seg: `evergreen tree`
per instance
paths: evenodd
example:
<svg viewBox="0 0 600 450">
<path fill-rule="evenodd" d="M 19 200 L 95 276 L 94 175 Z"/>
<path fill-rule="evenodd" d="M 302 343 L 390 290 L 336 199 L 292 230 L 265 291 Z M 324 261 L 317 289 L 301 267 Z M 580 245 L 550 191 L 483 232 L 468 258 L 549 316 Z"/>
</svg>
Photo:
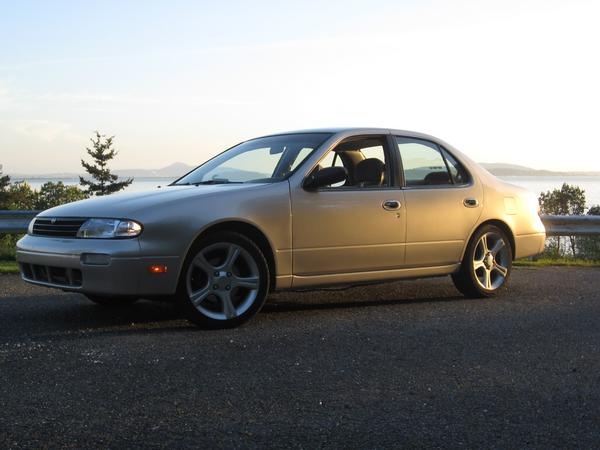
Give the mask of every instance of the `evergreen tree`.
<svg viewBox="0 0 600 450">
<path fill-rule="evenodd" d="M 93 163 L 87 163 L 82 158 L 81 163 L 87 173 L 91 175 L 92 179 L 90 180 L 80 177 L 80 185 L 87 186 L 87 192 L 90 196 L 94 195 L 98 196 L 111 194 L 119 191 L 130 185 L 133 181 L 133 178 L 129 178 L 123 181 L 118 181 L 118 176 L 111 173 L 107 165 L 118 153 L 113 147 L 114 136 L 108 137 L 96 131 L 95 138 L 89 138 L 93 145 L 92 149 L 86 148 L 87 152 L 93 159 Z"/>
</svg>

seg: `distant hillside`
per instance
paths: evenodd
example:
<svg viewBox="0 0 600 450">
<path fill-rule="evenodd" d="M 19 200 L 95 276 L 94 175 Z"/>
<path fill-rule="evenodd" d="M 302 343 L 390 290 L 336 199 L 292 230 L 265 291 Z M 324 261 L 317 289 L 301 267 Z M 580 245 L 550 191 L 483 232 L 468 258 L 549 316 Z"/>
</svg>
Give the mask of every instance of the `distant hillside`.
<svg viewBox="0 0 600 450">
<path fill-rule="evenodd" d="M 181 162 L 177 162 L 160 169 L 116 169 L 111 172 L 123 178 L 131 177 L 136 178 L 166 178 L 173 179 L 181 177 L 196 167 Z M 9 174 L 12 180 L 29 179 L 76 179 L 80 176 L 89 177 L 89 175 L 82 173 L 73 173 L 65 172 L 63 173 L 29 174 Z"/>
<path fill-rule="evenodd" d="M 147 178 L 159 177 L 170 178 L 177 178 L 191 171 L 196 166 L 191 166 L 181 162 L 177 162 L 160 169 L 151 170 L 147 169 L 122 169 L 114 170 L 113 173 L 122 177 Z"/>
<path fill-rule="evenodd" d="M 540 170 L 518 165 L 503 163 L 478 163 L 484 168 L 494 175 L 499 176 L 600 176 L 600 171 L 558 171 Z"/>
</svg>

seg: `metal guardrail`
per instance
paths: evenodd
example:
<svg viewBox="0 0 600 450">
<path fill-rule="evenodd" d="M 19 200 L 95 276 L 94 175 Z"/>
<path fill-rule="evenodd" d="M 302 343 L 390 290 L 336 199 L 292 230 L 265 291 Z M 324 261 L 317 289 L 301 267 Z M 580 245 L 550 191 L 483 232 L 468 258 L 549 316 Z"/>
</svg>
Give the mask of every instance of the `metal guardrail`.
<svg viewBox="0 0 600 450">
<path fill-rule="evenodd" d="M 600 235 L 600 216 L 568 216 L 542 215 L 541 219 L 544 224 L 547 236 L 596 236 Z M 39 211 L 8 210 L 0 210 L 0 234 L 13 234 L 26 233 L 29 222 L 32 220 Z"/>
<path fill-rule="evenodd" d="M 0 234 L 19 234 L 26 233 L 30 221 L 41 211 L 21 210 L 0 210 Z"/>
<path fill-rule="evenodd" d="M 600 235 L 600 216 L 568 216 L 546 215 L 540 216 L 545 227 L 547 236 L 595 236 Z"/>
</svg>

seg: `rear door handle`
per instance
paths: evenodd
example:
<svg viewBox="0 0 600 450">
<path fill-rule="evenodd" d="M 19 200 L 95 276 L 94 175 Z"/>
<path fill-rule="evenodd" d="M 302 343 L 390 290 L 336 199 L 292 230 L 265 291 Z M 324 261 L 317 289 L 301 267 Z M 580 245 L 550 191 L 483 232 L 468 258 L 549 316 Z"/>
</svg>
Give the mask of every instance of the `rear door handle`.
<svg viewBox="0 0 600 450">
<path fill-rule="evenodd" d="M 399 201 L 395 200 L 387 200 L 383 202 L 382 207 L 387 210 L 397 210 L 401 207 L 401 203 Z"/>
<path fill-rule="evenodd" d="M 463 205 L 466 207 L 473 208 L 478 206 L 479 204 L 478 200 L 474 198 L 465 198 L 463 201 Z"/>
</svg>

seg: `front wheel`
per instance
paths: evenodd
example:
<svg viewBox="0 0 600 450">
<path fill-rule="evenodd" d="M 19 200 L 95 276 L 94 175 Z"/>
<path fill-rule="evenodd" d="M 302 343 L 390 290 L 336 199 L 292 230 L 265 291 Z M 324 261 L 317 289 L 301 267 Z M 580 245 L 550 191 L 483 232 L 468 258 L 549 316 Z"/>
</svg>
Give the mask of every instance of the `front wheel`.
<svg viewBox="0 0 600 450">
<path fill-rule="evenodd" d="M 485 225 L 476 231 L 469 242 L 459 271 L 451 276 L 458 290 L 468 297 L 477 298 L 494 296 L 505 284 L 509 277 L 511 271 L 513 254 L 509 239 L 504 231 L 493 225 Z"/>
<path fill-rule="evenodd" d="M 177 295 L 177 301 L 188 319 L 203 328 L 229 328 L 238 326 L 247 321 L 260 310 L 264 303 L 269 289 L 269 272 L 267 262 L 259 247 L 243 235 L 233 232 L 217 232 L 203 238 L 194 245 L 189 253 L 180 277 Z"/>
</svg>

